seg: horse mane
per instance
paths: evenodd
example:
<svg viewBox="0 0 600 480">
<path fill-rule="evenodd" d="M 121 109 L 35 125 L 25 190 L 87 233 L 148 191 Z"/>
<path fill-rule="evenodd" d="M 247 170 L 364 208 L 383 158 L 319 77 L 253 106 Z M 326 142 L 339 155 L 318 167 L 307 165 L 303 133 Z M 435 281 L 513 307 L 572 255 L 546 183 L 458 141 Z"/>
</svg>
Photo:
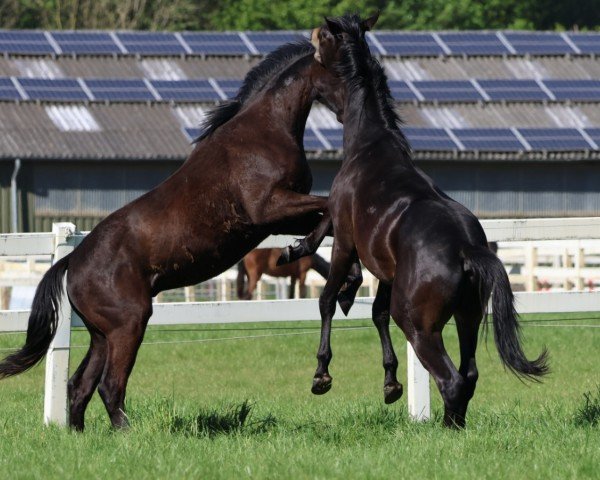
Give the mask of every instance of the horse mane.
<svg viewBox="0 0 600 480">
<path fill-rule="evenodd" d="M 246 74 L 243 83 L 235 97 L 220 104 L 209 111 L 201 124 L 202 133 L 193 142 L 197 143 L 207 137 L 237 114 L 246 102 L 263 89 L 268 82 L 272 79 L 274 75 L 282 71 L 294 61 L 300 57 L 314 52 L 314 48 L 308 40 L 304 39 L 299 40 L 282 45 L 270 53 L 257 65 Z"/>
<path fill-rule="evenodd" d="M 410 152 L 410 147 L 406 138 L 399 128 L 404 123 L 394 108 L 394 101 L 387 82 L 387 77 L 383 68 L 377 59 L 372 56 L 361 27 L 361 20 L 359 16 L 348 14 L 331 19 L 343 32 L 348 34 L 349 40 L 344 41 L 341 47 L 341 59 L 335 67 L 336 73 L 342 77 L 348 87 L 349 94 L 356 93 L 362 90 L 368 92 L 371 85 L 377 105 L 386 129 L 394 133 L 403 146 L 406 152 Z"/>
</svg>

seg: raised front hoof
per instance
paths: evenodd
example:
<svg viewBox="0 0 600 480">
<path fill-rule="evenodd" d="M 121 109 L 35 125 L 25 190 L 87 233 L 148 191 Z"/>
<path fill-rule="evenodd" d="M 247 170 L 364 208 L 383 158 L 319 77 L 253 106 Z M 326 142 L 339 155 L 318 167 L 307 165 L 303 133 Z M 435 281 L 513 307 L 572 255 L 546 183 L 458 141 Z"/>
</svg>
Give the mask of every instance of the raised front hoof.
<svg viewBox="0 0 600 480">
<path fill-rule="evenodd" d="M 289 246 L 282 249 L 281 252 L 280 256 L 277 261 L 276 265 L 279 266 L 284 265 L 290 263 L 291 260 L 290 260 L 292 252 L 292 248 L 293 247 Z"/>
<path fill-rule="evenodd" d="M 338 294 L 337 300 L 340 307 L 345 316 L 347 316 L 354 302 L 354 295 L 349 295 L 346 290 Z"/>
<path fill-rule="evenodd" d="M 394 384 L 384 385 L 384 400 L 385 404 L 391 404 L 395 402 L 402 397 L 403 393 L 403 386 L 399 382 Z"/>
<path fill-rule="evenodd" d="M 321 377 L 315 377 L 313 380 L 313 384 L 311 390 L 312 393 L 316 395 L 322 395 L 326 393 L 331 389 L 332 385 L 332 377 L 328 375 L 325 375 Z"/>
</svg>

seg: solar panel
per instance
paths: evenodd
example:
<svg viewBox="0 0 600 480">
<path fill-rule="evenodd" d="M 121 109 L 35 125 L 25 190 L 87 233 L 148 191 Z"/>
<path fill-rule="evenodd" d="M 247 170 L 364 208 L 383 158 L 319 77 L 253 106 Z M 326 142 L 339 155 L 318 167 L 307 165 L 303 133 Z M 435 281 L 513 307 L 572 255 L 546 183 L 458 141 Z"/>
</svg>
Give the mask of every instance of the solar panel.
<svg viewBox="0 0 600 480">
<path fill-rule="evenodd" d="M 600 34 L 596 33 L 567 33 L 568 36 L 579 49 L 582 53 L 593 54 L 600 54 Z"/>
<path fill-rule="evenodd" d="M 267 54 L 283 44 L 290 42 L 296 41 L 300 39 L 309 37 L 307 32 L 289 32 L 246 32 L 247 37 L 261 54 Z"/>
<path fill-rule="evenodd" d="M 412 101 L 417 99 L 416 94 L 411 90 L 406 82 L 401 80 L 389 80 L 388 84 L 393 97 L 397 101 Z"/>
<path fill-rule="evenodd" d="M 543 82 L 554 95 L 557 100 L 600 100 L 600 80 L 544 80 Z"/>
<path fill-rule="evenodd" d="M 227 55 L 241 55 L 251 53 L 249 49 L 237 33 L 214 33 L 202 32 L 198 33 L 184 32 L 182 36 L 191 49 L 193 53 L 200 54 Z"/>
<path fill-rule="evenodd" d="M 341 150 L 343 147 L 343 130 L 338 128 L 332 129 L 320 129 L 320 131 L 331 145 L 333 149 L 337 150 Z"/>
<path fill-rule="evenodd" d="M 51 54 L 56 53 L 54 49 L 45 36 L 43 32 L 31 31 L 5 31 L 0 31 L 0 51 L 8 53 L 33 54 Z"/>
<path fill-rule="evenodd" d="M 118 32 L 117 36 L 126 49 L 128 53 L 135 54 L 159 55 L 168 54 L 182 54 L 186 53 L 185 49 L 177 39 L 173 33 L 139 32 Z"/>
<path fill-rule="evenodd" d="M 96 100 L 123 101 L 150 101 L 155 99 L 150 91 L 145 84 L 143 80 L 137 79 L 93 79 L 84 81 Z"/>
<path fill-rule="evenodd" d="M 567 150 L 583 150 L 592 148 L 578 130 L 567 128 L 519 128 L 518 130 L 520 133 L 531 146 L 534 150 L 552 150 L 556 151 Z"/>
<path fill-rule="evenodd" d="M 535 80 L 522 80 L 477 80 L 478 83 L 492 100 L 520 101 L 548 100 L 549 96 L 545 93 Z"/>
<path fill-rule="evenodd" d="M 510 129 L 502 128 L 463 128 L 461 129 L 452 129 L 453 134 L 457 137 L 467 150 L 502 151 L 516 151 L 525 150 L 524 146 Z"/>
<path fill-rule="evenodd" d="M 441 33 L 439 36 L 449 48 L 452 54 L 483 55 L 495 55 L 509 53 L 508 49 L 500 40 L 495 33 L 480 33 L 471 32 L 467 33 Z"/>
<path fill-rule="evenodd" d="M 560 55 L 570 53 L 574 53 L 574 51 L 569 45 L 558 33 L 524 32 L 504 32 L 505 37 L 513 47 L 517 54 L 535 54 Z"/>
<path fill-rule="evenodd" d="M 0 78 L 0 100 L 18 100 L 22 99 L 20 94 L 14 85 L 10 78 Z"/>
<path fill-rule="evenodd" d="M 426 151 L 435 151 L 439 150 L 444 151 L 458 150 L 458 147 L 452 139 L 444 129 L 436 128 L 406 127 L 402 129 L 409 142 L 413 150 Z"/>
<path fill-rule="evenodd" d="M 159 94 L 163 100 L 182 101 L 219 101 L 220 97 L 208 80 L 201 79 L 197 80 L 154 80 L 150 81 L 151 84 Z"/>
<path fill-rule="evenodd" d="M 313 151 L 318 150 L 323 150 L 326 148 L 321 141 L 316 135 L 313 129 L 309 128 L 305 128 L 304 139 L 303 141 L 305 150 Z"/>
<path fill-rule="evenodd" d="M 414 81 L 413 84 L 423 96 L 425 100 L 436 101 L 475 101 L 484 99 L 474 86 L 469 81 L 457 80 L 450 80 L 448 81 Z"/>
<path fill-rule="evenodd" d="M 236 96 L 239 90 L 242 85 L 242 81 L 237 79 L 217 79 L 216 81 L 218 85 L 225 94 L 230 99 Z"/>
<path fill-rule="evenodd" d="M 201 130 L 200 128 L 195 127 L 193 128 L 184 128 L 184 132 L 191 143 L 193 141 L 200 136 Z"/>
<path fill-rule="evenodd" d="M 104 32 L 52 32 L 52 36 L 61 49 L 63 53 L 88 54 L 107 54 L 120 53 L 121 51 L 110 35 Z"/>
<path fill-rule="evenodd" d="M 445 53 L 430 33 L 406 33 L 384 32 L 376 32 L 375 37 L 390 55 L 416 56 L 421 55 L 439 55 Z"/>
<path fill-rule="evenodd" d="M 72 101 L 77 101 L 88 100 L 89 98 L 76 79 L 51 79 L 29 78 L 19 78 L 18 81 L 28 95 L 30 99 L 35 100 Z"/>
<path fill-rule="evenodd" d="M 593 141 L 600 147 L 600 128 L 585 128 L 584 130 Z"/>
</svg>

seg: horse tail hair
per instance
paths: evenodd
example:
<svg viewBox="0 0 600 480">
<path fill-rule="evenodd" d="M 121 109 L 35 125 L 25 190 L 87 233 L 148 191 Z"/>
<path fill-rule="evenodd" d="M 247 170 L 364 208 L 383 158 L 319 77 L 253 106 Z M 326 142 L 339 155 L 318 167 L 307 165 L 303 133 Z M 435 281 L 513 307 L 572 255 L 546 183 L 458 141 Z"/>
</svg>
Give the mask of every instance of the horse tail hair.
<svg viewBox="0 0 600 480">
<path fill-rule="evenodd" d="M 327 279 L 329 275 L 330 267 L 330 263 L 325 260 L 324 258 L 317 254 L 314 254 L 311 256 L 312 260 L 312 268 L 318 273 L 325 279 Z"/>
<path fill-rule="evenodd" d="M 36 289 L 29 318 L 25 345 L 19 350 L 8 356 L 0 362 L 0 379 L 20 374 L 32 368 L 43 359 L 56 333 L 58 318 L 62 295 L 63 278 L 68 268 L 69 256 L 66 256 L 53 265 L 45 274 Z"/>
<path fill-rule="evenodd" d="M 238 272 L 236 281 L 237 291 L 237 295 L 239 299 L 243 298 L 245 291 L 245 278 L 247 274 L 247 271 L 245 267 L 244 261 L 243 259 L 238 262 L 237 266 L 238 268 Z"/>
<path fill-rule="evenodd" d="M 514 297 L 506 271 L 501 261 L 490 249 L 479 246 L 470 246 L 463 249 L 462 254 L 464 261 L 464 270 L 472 276 L 474 280 L 478 282 L 482 304 L 487 308 L 489 298 L 492 294 L 492 318 L 495 342 L 502 364 L 520 378 L 536 381 L 541 377 L 549 372 L 548 361 L 548 354 L 545 348 L 537 359 L 531 361 L 527 359 L 522 349 L 519 318 L 514 306 Z M 484 331 L 487 327 L 487 315 L 484 315 Z"/>
</svg>

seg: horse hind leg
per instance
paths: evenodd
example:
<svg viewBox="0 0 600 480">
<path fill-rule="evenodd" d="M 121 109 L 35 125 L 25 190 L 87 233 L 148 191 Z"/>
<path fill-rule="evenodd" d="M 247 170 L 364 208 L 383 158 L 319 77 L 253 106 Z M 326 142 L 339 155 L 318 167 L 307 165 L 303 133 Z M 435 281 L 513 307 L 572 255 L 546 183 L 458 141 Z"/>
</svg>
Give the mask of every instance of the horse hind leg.
<svg viewBox="0 0 600 480">
<path fill-rule="evenodd" d="M 392 302 L 392 317 L 401 328 L 414 349 L 417 356 L 423 365 L 434 378 L 444 402 L 444 425 L 451 428 L 461 428 L 465 426 L 464 405 L 468 390 L 467 383 L 461 374 L 457 371 L 444 346 L 442 335 L 442 329 L 449 316 L 444 313 L 439 299 L 431 298 L 425 303 L 405 301 L 402 295 L 394 295 Z"/>
<path fill-rule="evenodd" d="M 478 377 L 478 371 L 475 357 L 477 345 L 477 340 L 479 328 L 483 315 L 483 311 L 479 305 L 474 304 L 467 309 L 462 309 L 454 314 L 459 339 L 460 355 L 460 361 L 459 372 L 466 382 L 464 402 L 460 409 L 459 414 L 465 419 L 469 401 L 471 400 L 474 394 Z"/>
<path fill-rule="evenodd" d="M 383 367 L 385 372 L 384 383 L 384 400 L 386 404 L 392 404 L 402 396 L 403 390 L 402 384 L 398 383 L 397 376 L 398 361 L 394 351 L 389 332 L 391 290 L 391 286 L 380 281 L 373 305 L 372 314 L 373 321 L 378 331 L 382 347 L 383 359 Z"/>
<path fill-rule="evenodd" d="M 106 359 L 106 340 L 100 333 L 92 331 L 89 350 L 78 368 L 69 381 L 68 385 L 69 411 L 70 415 L 69 420 L 70 427 L 78 431 L 83 431 L 84 427 L 84 418 L 86 408 L 100 380 Z"/>
<path fill-rule="evenodd" d="M 125 399 L 127 383 L 135 362 L 138 350 L 142 342 L 147 322 L 150 316 L 150 312 L 140 315 L 134 315 L 123 318 L 119 327 L 107 333 L 107 340 L 108 348 L 106 361 L 98 389 L 111 421 L 113 427 L 118 428 L 128 427 L 129 423 L 125 411 Z"/>
</svg>

